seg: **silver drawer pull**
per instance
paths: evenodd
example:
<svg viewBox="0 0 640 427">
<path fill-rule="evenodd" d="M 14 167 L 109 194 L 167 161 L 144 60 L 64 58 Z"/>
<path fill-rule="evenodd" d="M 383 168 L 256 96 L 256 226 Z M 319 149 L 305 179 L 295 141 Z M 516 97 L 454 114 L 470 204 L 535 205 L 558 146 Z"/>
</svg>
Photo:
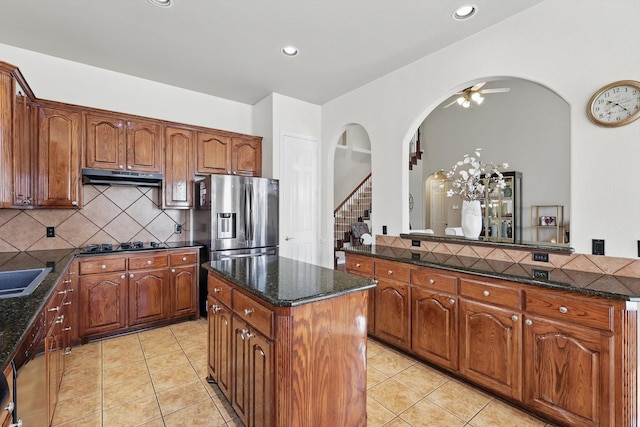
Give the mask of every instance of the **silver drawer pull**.
<svg viewBox="0 0 640 427">
<path fill-rule="evenodd" d="M 68 302 L 64 302 L 63 305 L 67 306 L 72 304 L 72 302 L 70 301 L 66 301 Z"/>
<path fill-rule="evenodd" d="M 130 273 L 129 276 L 130 278 L 134 278 L 134 274 L 132 273 Z"/>
<path fill-rule="evenodd" d="M 514 321 L 518 321 L 518 319 L 519 319 L 517 315 L 514 315 L 510 318 Z"/>
<path fill-rule="evenodd" d="M 559 312 L 563 314 L 566 314 L 568 311 L 567 307 L 563 306 L 559 307 Z"/>
<path fill-rule="evenodd" d="M 121 279 L 125 279 L 125 275 L 123 273 L 120 277 Z"/>
<path fill-rule="evenodd" d="M 102 266 L 101 264 L 101 269 L 106 269 L 107 267 L 107 265 L 103 264 Z"/>
<path fill-rule="evenodd" d="M 146 264 L 149 265 L 150 265 L 154 262 L 151 260 L 147 260 Z"/>
<path fill-rule="evenodd" d="M 68 327 L 63 328 L 63 331 L 71 331 L 72 328 L 70 326 Z"/>
<path fill-rule="evenodd" d="M 533 322 L 531 320 L 527 319 L 525 322 L 525 323 L 527 326 L 531 326 Z"/>
<path fill-rule="evenodd" d="M 486 290 L 484 291 L 483 292 L 483 296 L 488 297 L 490 294 L 490 292 Z"/>
<path fill-rule="evenodd" d="M 388 270 L 388 275 L 392 275 L 393 273 L 393 271 L 392 270 Z"/>
<path fill-rule="evenodd" d="M 455 305 L 455 301 L 452 297 L 450 300 L 449 298 L 449 303 L 453 305 L 454 303 Z"/>
<path fill-rule="evenodd" d="M 182 257 L 182 261 L 187 261 L 187 257 Z"/>
<path fill-rule="evenodd" d="M 73 281 L 70 279 L 66 280 L 64 280 L 63 283 L 68 284 L 66 283 L 70 283 Z"/>
<path fill-rule="evenodd" d="M 65 291 L 58 291 L 57 294 L 60 295 L 65 295 L 67 292 L 67 290 L 63 290 Z"/>
<path fill-rule="evenodd" d="M 5 410 L 11 413 L 14 411 L 15 406 L 13 401 L 10 401 L 6 407 L 5 406 Z"/>
<path fill-rule="evenodd" d="M 217 312 L 221 311 L 221 307 L 220 307 L 217 305 L 213 305 L 212 307 L 212 311 L 213 313 L 217 313 Z"/>
<path fill-rule="evenodd" d="M 172 268 L 171 271 L 173 273 L 175 273 L 176 269 L 175 271 L 175 268 Z"/>
<path fill-rule="evenodd" d="M 214 293 L 218 293 L 221 292 L 222 289 L 220 288 L 214 288 L 213 291 Z"/>
<path fill-rule="evenodd" d="M 252 308 L 250 309 L 245 309 L 244 312 L 245 315 L 250 315 L 256 310 Z"/>
<path fill-rule="evenodd" d="M 435 280 L 433 279 L 429 279 L 428 283 L 432 285 L 435 284 Z"/>
<path fill-rule="evenodd" d="M 59 316 L 58 316 L 56 321 L 54 322 L 58 324 L 65 322 L 64 321 L 64 314 Z"/>
<path fill-rule="evenodd" d="M 360 266 L 361 268 L 361 264 L 360 263 L 356 263 L 356 265 L 355 266 L 359 268 Z"/>
<path fill-rule="evenodd" d="M 56 306 L 56 307 L 48 309 L 49 312 L 52 312 L 59 311 L 60 307 L 58 306 Z"/>
</svg>

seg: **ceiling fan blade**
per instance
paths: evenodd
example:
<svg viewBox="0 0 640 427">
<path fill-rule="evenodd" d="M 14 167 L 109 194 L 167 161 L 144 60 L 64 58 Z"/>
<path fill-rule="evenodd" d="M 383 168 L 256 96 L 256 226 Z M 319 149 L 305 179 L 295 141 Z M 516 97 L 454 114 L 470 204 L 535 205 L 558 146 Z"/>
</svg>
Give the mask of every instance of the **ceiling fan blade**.
<svg viewBox="0 0 640 427">
<path fill-rule="evenodd" d="M 486 83 L 487 82 L 482 82 L 473 86 L 468 90 L 473 91 L 477 91 L 481 89 Z"/>
<path fill-rule="evenodd" d="M 444 108 L 442 109 L 447 108 L 452 105 L 456 103 L 457 102 L 457 98 L 455 99 L 451 102 L 448 104 L 442 107 Z"/>
<path fill-rule="evenodd" d="M 483 94 L 492 93 L 498 93 L 509 92 L 510 90 L 510 88 L 487 88 L 489 89 L 484 89 L 479 92 Z"/>
</svg>

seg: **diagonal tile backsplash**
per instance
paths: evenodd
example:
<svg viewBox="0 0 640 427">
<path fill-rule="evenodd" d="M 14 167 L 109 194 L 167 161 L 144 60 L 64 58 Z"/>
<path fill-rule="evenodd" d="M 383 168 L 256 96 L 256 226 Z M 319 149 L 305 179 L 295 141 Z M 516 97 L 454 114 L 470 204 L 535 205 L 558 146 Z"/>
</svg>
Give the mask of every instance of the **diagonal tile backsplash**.
<svg viewBox="0 0 640 427">
<path fill-rule="evenodd" d="M 185 240 L 188 230 L 189 210 L 162 210 L 158 203 L 160 190 L 156 188 L 121 186 L 99 186 L 83 185 L 84 208 L 78 210 L 62 209 L 44 209 L 24 210 L 0 209 L 0 252 L 11 252 L 31 250 L 60 249 L 83 247 L 90 243 L 113 243 L 133 241 L 155 242 L 167 242 Z M 49 225 L 55 227 L 56 237 L 46 238 L 46 229 Z M 183 234 L 174 233 L 176 223 L 183 226 Z"/>
</svg>

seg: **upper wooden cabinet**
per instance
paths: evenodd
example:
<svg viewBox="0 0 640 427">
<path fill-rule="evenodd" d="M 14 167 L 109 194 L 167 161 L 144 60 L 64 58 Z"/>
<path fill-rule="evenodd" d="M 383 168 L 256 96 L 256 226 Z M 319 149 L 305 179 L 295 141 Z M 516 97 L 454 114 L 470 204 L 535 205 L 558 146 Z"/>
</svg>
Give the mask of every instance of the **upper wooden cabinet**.
<svg viewBox="0 0 640 427">
<path fill-rule="evenodd" d="M 85 119 L 86 136 L 85 141 L 85 155 L 84 166 L 88 168 L 112 170 L 122 170 L 161 173 L 163 165 L 162 154 L 162 141 L 160 125 L 156 122 L 124 116 L 94 113 L 87 113 Z"/>
<path fill-rule="evenodd" d="M 37 106 L 32 103 L 26 96 L 16 95 L 15 111 L 14 118 L 14 136 L 12 146 L 13 187 L 11 203 L 13 207 L 25 208 L 34 207 L 36 203 L 37 163 L 38 156 L 36 155 L 37 145 L 37 130 L 35 126 L 37 122 Z"/>
<path fill-rule="evenodd" d="M 231 137 L 220 134 L 200 131 L 197 136 L 197 156 L 196 173 L 201 174 L 229 174 L 247 176 L 261 176 L 262 151 L 261 150 L 261 138 L 256 137 L 250 138 Z"/>
<path fill-rule="evenodd" d="M 164 133 L 165 142 L 164 203 L 164 208 L 193 208 L 194 158 L 194 131 L 186 128 L 172 127 L 166 126 Z"/>
<path fill-rule="evenodd" d="M 38 160 L 38 205 L 44 207 L 71 208 L 80 207 L 81 193 L 79 164 L 80 156 L 81 112 L 63 107 L 53 106 L 40 106 L 38 110 L 38 144 L 37 148 Z"/>
</svg>

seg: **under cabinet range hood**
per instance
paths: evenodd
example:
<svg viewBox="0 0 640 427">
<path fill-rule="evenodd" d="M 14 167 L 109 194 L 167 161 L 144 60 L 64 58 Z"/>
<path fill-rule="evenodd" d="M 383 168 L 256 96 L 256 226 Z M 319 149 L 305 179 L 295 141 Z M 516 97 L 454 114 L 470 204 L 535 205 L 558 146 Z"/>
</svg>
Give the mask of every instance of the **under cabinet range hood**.
<svg viewBox="0 0 640 427">
<path fill-rule="evenodd" d="M 163 174 L 154 173 L 127 171 L 115 171 L 96 169 L 82 169 L 82 180 L 83 184 L 105 185 L 128 185 L 148 187 L 161 187 L 163 178 Z"/>
</svg>

